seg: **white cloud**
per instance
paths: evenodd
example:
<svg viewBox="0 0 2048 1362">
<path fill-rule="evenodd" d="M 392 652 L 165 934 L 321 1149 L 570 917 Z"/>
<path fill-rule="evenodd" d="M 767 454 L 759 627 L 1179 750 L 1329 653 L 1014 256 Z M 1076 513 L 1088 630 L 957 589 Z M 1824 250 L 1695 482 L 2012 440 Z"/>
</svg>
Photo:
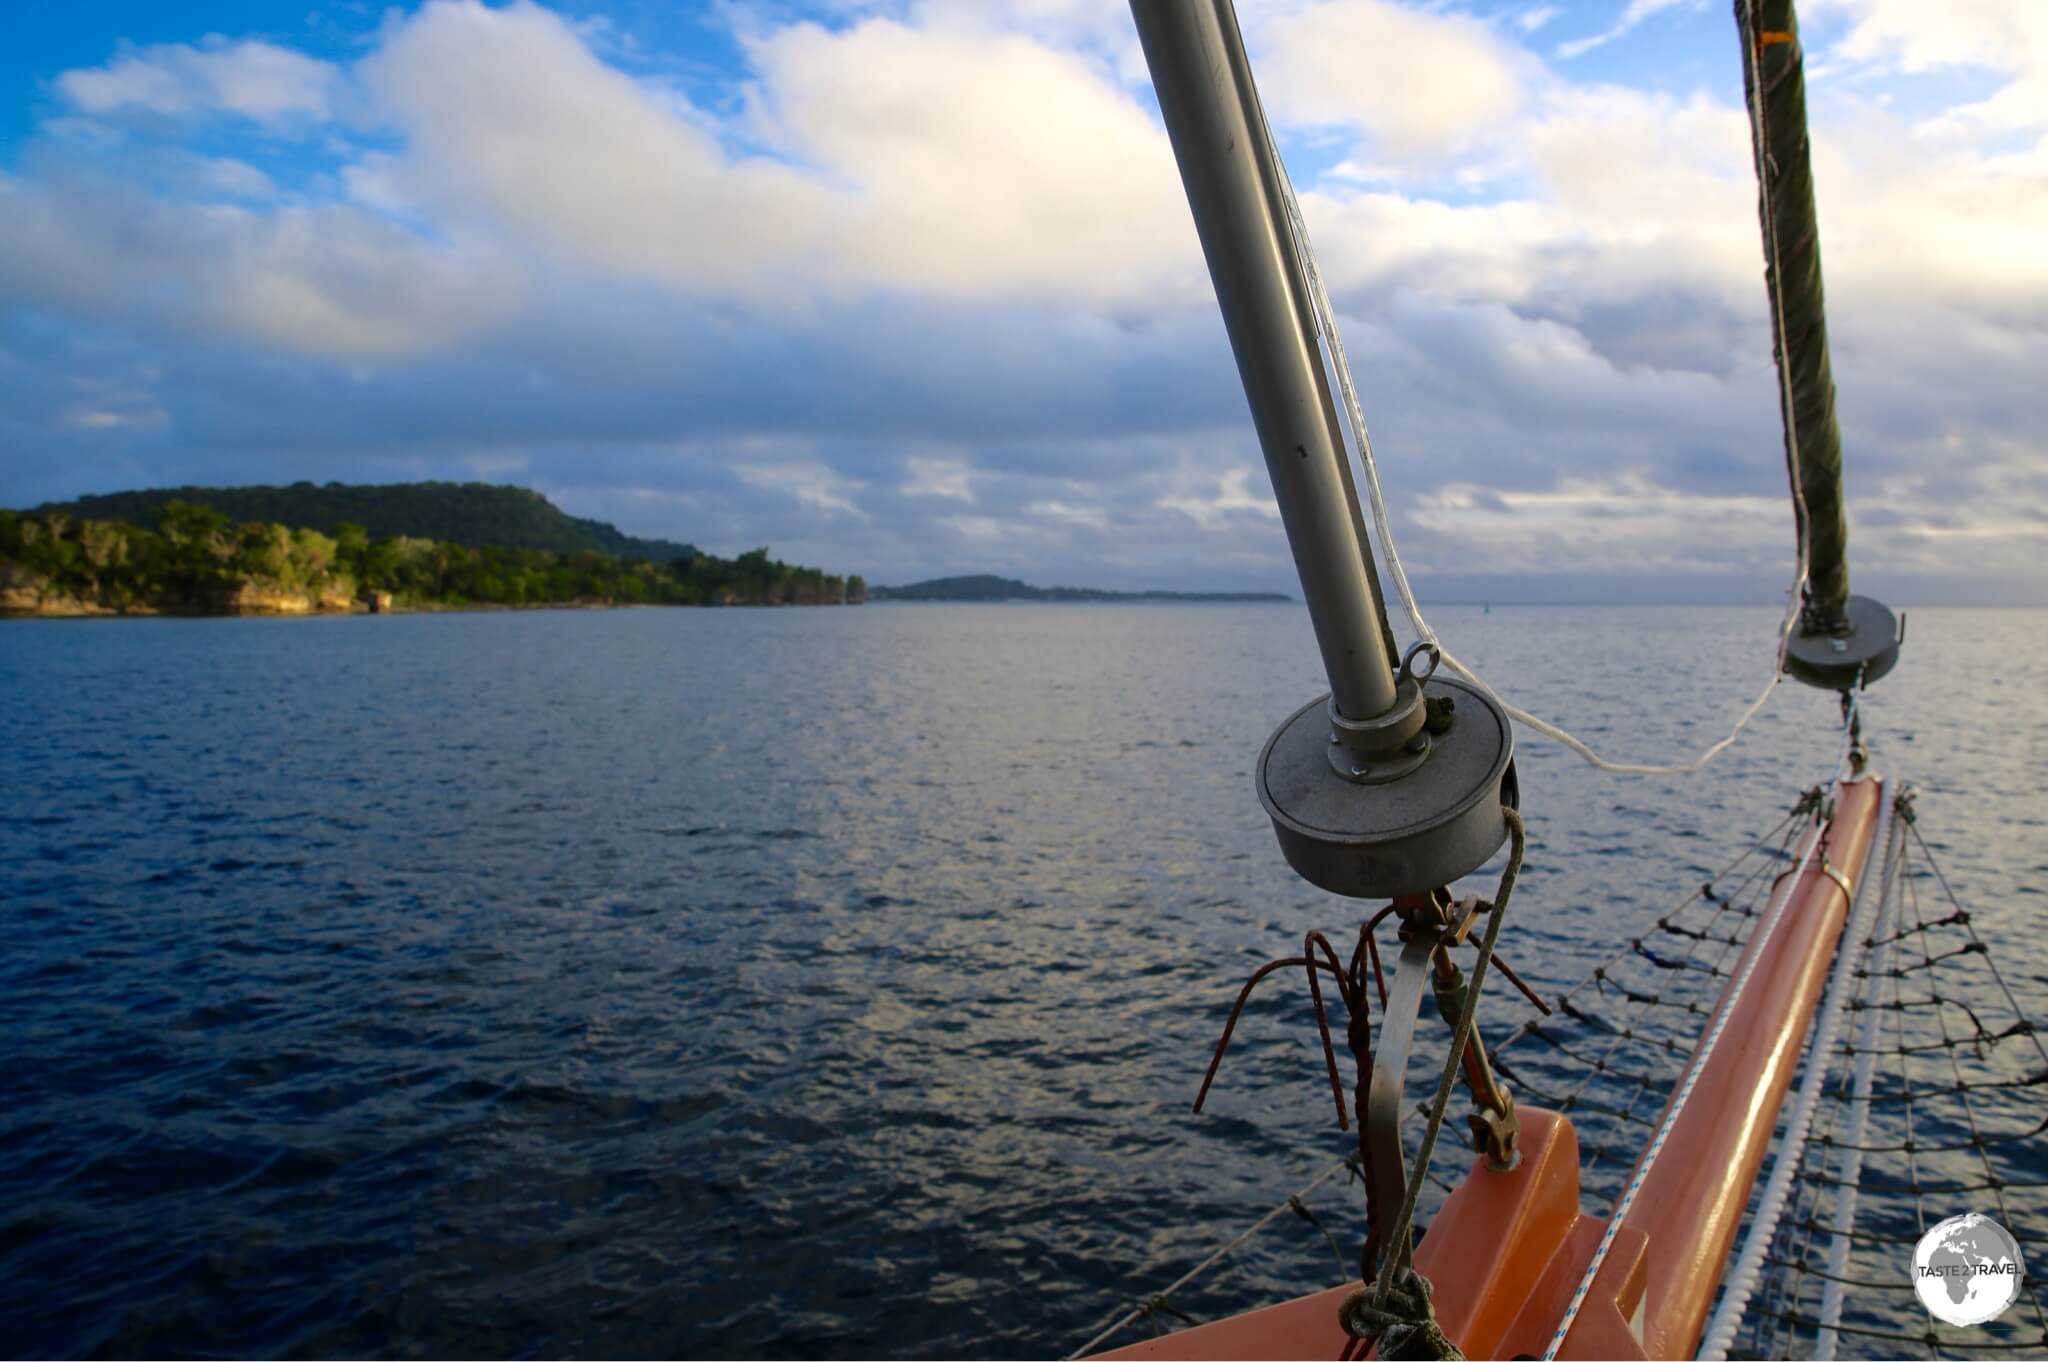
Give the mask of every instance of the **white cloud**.
<svg viewBox="0 0 2048 1362">
<path fill-rule="evenodd" d="M 898 18 L 915 29 L 991 35 L 1024 36 L 1041 45 L 1097 65 L 1123 86 L 1143 85 L 1149 78 L 1127 0 L 912 0 L 906 5 L 881 0 L 860 6 L 877 16 Z M 1248 0 L 1247 8 L 1256 9 L 1264 0 Z"/>
<path fill-rule="evenodd" d="M 1766 563 L 1783 553 L 1788 521 L 1782 495 L 1713 495 L 1662 487 L 1638 470 L 1625 470 L 1616 475 L 1598 479 L 1566 476 L 1544 491 L 1498 491 L 1468 483 L 1449 484 L 1417 500 L 1413 521 L 1425 530 L 1452 540 L 1495 572 L 1547 573 L 1565 568 L 1580 573 L 1713 573 L 1727 570 L 1732 550 L 1749 561 Z"/>
<path fill-rule="evenodd" d="M 754 456 L 734 462 L 733 474 L 748 485 L 785 494 L 808 511 L 846 515 L 863 521 L 871 518 L 853 499 L 859 492 L 858 485 L 841 476 L 829 466 L 816 460 L 786 459 L 771 462 L 762 460 L 759 451 L 747 451 Z"/>
<path fill-rule="evenodd" d="M 330 116 L 342 76 L 333 65 L 257 39 L 231 43 L 215 37 L 200 45 L 161 45 L 128 50 L 104 67 L 69 70 L 58 77 L 58 88 L 75 107 L 89 114 L 119 114 L 134 110 L 173 117 L 212 112 L 228 113 L 264 123 L 294 117 L 318 120 Z"/>
<path fill-rule="evenodd" d="M 2048 130 L 2048 7 L 2035 0 L 1954 0 L 1937 7 L 1886 0 L 1822 0 L 1818 12 L 1839 11 L 1850 21 L 1849 31 L 1827 53 L 1828 62 L 1856 70 L 1918 74 L 1940 71 L 1972 70 L 2001 75 L 2005 82 L 1987 99 L 1946 109 L 1925 123 L 1920 130 L 1934 136 L 1975 137 Z M 2029 164 L 2017 168 L 2038 176 L 2048 165 L 2048 151 L 2037 141 Z"/>
<path fill-rule="evenodd" d="M 237 332 L 262 341 L 353 359 L 379 359 L 439 350 L 517 307 L 517 293 L 485 253 L 426 245 L 414 237 L 341 206 L 287 208 L 267 218 L 226 216 L 219 226 L 236 240 L 202 304 Z"/>
<path fill-rule="evenodd" d="M 951 515 L 938 518 L 936 524 L 949 530 L 960 538 L 972 544 L 984 546 L 997 545 L 1004 541 L 1037 536 L 1032 527 L 987 516 L 968 516 Z"/>
<path fill-rule="evenodd" d="M 1276 119 L 1295 124 L 1351 124 L 1371 136 L 1376 158 L 1409 162 L 1465 149 L 1479 138 L 1496 133 L 1516 112 L 1522 100 L 1524 58 L 1485 24 L 1464 15 L 1426 12 L 1381 0 L 1330 0 L 1272 18 L 1252 36 L 1262 96 Z"/>
<path fill-rule="evenodd" d="M 702 296 L 798 302 L 822 289 L 842 294 L 892 290 L 966 299 L 1015 293 L 1137 303 L 1164 289 L 1200 293 L 1204 281 L 1165 138 L 1132 97 L 1085 62 L 1026 38 L 873 19 L 837 31 L 800 23 L 749 40 L 756 75 L 750 136 L 768 141 L 778 156 L 736 154 L 672 91 L 653 91 L 599 60 L 567 23 L 529 4 L 498 10 L 444 1 L 402 24 L 362 69 L 375 103 L 406 137 L 403 152 L 366 158 L 349 172 L 350 190 L 367 205 L 416 208 L 521 242 L 553 265 L 649 280 Z"/>
<path fill-rule="evenodd" d="M 1197 468 L 1185 468 L 1175 479 L 1176 486 L 1155 503 L 1158 509 L 1182 516 L 1203 529 L 1218 528 L 1231 519 L 1247 516 L 1278 521 L 1279 512 L 1267 484 L 1252 488 L 1253 469 L 1246 464 L 1214 474 Z"/>
<path fill-rule="evenodd" d="M 0 176 L 0 233 L 10 244 L 0 256 L 0 292 L 105 317 L 183 331 L 209 332 L 342 361 L 383 360 L 439 351 L 518 308 L 520 288 L 489 252 L 435 245 L 344 206 L 286 207 L 264 213 L 222 204 L 171 204 L 117 184 L 69 181 L 46 185 Z"/>
<path fill-rule="evenodd" d="M 277 191 L 275 183 L 261 170 L 245 161 L 230 157 L 211 157 L 194 155 L 186 163 L 186 167 L 196 185 L 207 192 L 245 199 L 261 200 L 273 198 Z"/>
<path fill-rule="evenodd" d="M 1331 181 L 1303 198 L 1327 277 L 1360 306 L 1397 288 L 1457 300 L 1495 302 L 1579 323 L 1606 308 L 1650 309 L 1664 313 L 1663 331 L 1675 339 L 1719 318 L 1761 328 L 1764 305 L 1748 120 L 1736 97 L 1676 97 L 1610 86 L 1553 84 L 1537 107 L 1502 134 L 1504 176 L 1498 197 L 1453 203 L 1412 193 L 1361 192 Z M 2048 240 L 2035 227 L 2048 218 L 2048 178 L 1841 93 L 1814 97 L 1814 155 L 1828 289 L 1838 330 L 1852 336 L 1880 318 L 1959 306 L 2015 325 L 2048 309 Z M 1691 344 L 1683 362 L 1713 368 L 1710 355 Z M 1670 364 L 1674 354 L 1649 348 L 1636 360 Z M 1708 351 L 1720 343 L 1710 332 L 1697 333 Z"/>
<path fill-rule="evenodd" d="M 161 376 L 146 370 L 137 374 L 76 376 L 69 385 L 74 398 L 55 412 L 56 421 L 62 427 L 90 431 L 132 430 L 138 432 L 158 432 L 168 425 L 168 416 L 152 395 L 150 379 Z"/>
<path fill-rule="evenodd" d="M 819 561 L 906 578 L 969 568 L 1085 582 L 1104 572 L 1244 573 L 1280 586 L 1290 570 L 1165 137 L 1147 107 L 1126 13 L 1116 0 L 851 0 L 831 27 L 738 10 L 746 69 L 720 102 L 609 64 L 626 37 L 538 9 L 443 0 L 387 21 L 367 59 L 345 72 L 260 42 L 138 49 L 60 79 L 64 131 L 0 182 L 0 300 L 104 326 L 141 348 L 266 347 L 265 365 L 345 372 L 362 416 L 337 436 L 280 401 L 235 426 L 233 398 L 144 381 L 117 395 L 44 383 L 38 419 L 78 441 L 221 432 L 254 444 L 369 444 L 410 471 L 491 467 L 641 516 L 640 531 L 739 545 L 804 543 Z M 1591 571 L 1635 561 L 1683 572 L 1759 568 L 1789 555 L 1746 118 L 1736 89 L 1690 92 L 1575 82 L 1521 45 L 1556 31 L 1548 6 L 1510 5 L 1484 24 L 1444 5 L 1364 0 L 1269 0 L 1243 7 L 1255 64 L 1285 145 L 1339 168 L 1300 182 L 1311 229 L 1340 306 L 1404 538 L 1418 571 Z M 1812 124 L 1857 551 L 1930 570 L 2032 571 L 2048 489 L 2048 330 L 2048 146 L 2040 80 L 2046 5 L 1963 0 L 1950 15 L 1893 0 L 1816 0 L 1848 80 L 1814 80 Z M 320 130 L 344 150 L 340 186 L 267 177 L 280 136 L 344 108 L 349 117 Z M 1995 77 L 1991 95 L 1901 116 L 1878 103 L 1907 72 L 1966 70 Z M 0 350 L 0 391 L 32 392 L 24 366 Z M 1618 19 L 1636 25 L 1660 8 L 1637 0 Z"/>
<path fill-rule="evenodd" d="M 1816 13 L 1841 12 L 1851 20 L 1851 29 L 1839 44 L 1839 55 L 1852 60 L 1890 59 L 1905 71 L 1916 72 L 1952 67 L 1970 67 L 2039 74 L 2048 66 L 2048 10 L 2033 0 L 1946 0 L 1937 7 L 1909 0 L 1819 0 L 1810 7 Z"/>
<path fill-rule="evenodd" d="M 1571 59 L 1625 36 L 1647 19 L 1684 3 L 1696 3 L 1698 0 L 1630 0 L 1623 11 L 1612 26 L 1590 36 L 1557 44 L 1555 51 L 1560 58 Z"/>
<path fill-rule="evenodd" d="M 1668 315 L 1622 357 L 1626 362 L 1726 369 L 1714 353 L 1726 339 L 1697 331 L 1698 322 L 1761 319 L 1764 307 L 1746 124 L 1739 109 L 1699 97 L 1685 100 L 1610 87 L 1552 87 L 1535 110 L 1501 133 L 1501 156 L 1514 192 L 1454 203 L 1412 192 L 1360 191 L 1332 181 L 1302 198 L 1326 277 L 1348 307 L 1382 312 L 1395 291 L 1467 303 L 1492 303 L 1575 324 L 1596 311 L 1650 304 Z"/>
<path fill-rule="evenodd" d="M 835 194 L 813 180 L 771 160 L 728 158 L 710 135 L 673 116 L 629 77 L 601 62 L 562 19 L 528 4 L 497 10 L 462 2 L 432 4 L 395 30 L 361 70 L 378 107 L 405 133 L 403 157 L 375 162 L 378 193 L 432 206 L 438 216 L 481 231 L 509 233 L 563 263 L 717 292 L 772 286 L 775 277 L 825 245 Z"/>
<path fill-rule="evenodd" d="M 878 18 L 835 32 L 805 23 L 749 45 L 761 79 L 763 118 L 781 145 L 853 192 L 834 206 L 832 272 L 841 286 L 884 286 L 957 297 L 1047 293 L 1105 303 L 1142 302 L 1167 289 L 1180 297 L 1206 292 L 1206 279 L 1166 138 L 1137 102 L 1087 63 L 1023 37 L 926 30 Z"/>
<path fill-rule="evenodd" d="M 385 152 L 366 152 L 353 163 L 343 167 L 341 177 L 348 198 L 371 210 L 391 217 L 404 218 L 417 216 L 418 210 L 404 187 L 405 169 L 398 159 Z"/>
<path fill-rule="evenodd" d="M 1103 531 L 1110 528 L 1110 517 L 1107 509 L 1101 505 L 1079 504 L 1058 500 L 1044 500 L 1027 503 L 1022 509 L 1024 514 L 1090 530 Z"/>
<path fill-rule="evenodd" d="M 935 497 L 956 500 L 972 504 L 976 499 L 971 484 L 971 470 L 964 460 L 957 458 L 946 459 L 912 456 L 905 461 L 905 470 L 909 476 L 899 485 L 898 492 L 907 497 Z"/>
</svg>

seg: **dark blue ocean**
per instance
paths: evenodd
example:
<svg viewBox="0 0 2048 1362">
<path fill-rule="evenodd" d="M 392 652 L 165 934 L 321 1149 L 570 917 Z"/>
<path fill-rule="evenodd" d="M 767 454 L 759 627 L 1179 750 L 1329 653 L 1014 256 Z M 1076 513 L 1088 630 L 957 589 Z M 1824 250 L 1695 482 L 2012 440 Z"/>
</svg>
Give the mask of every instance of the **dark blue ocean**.
<svg viewBox="0 0 2048 1362">
<path fill-rule="evenodd" d="M 1056 1355 L 1079 1345 L 1113 1306 L 1157 1287 L 1344 1152 L 1297 986 L 1254 1008 L 1206 1114 L 1187 1110 L 1230 999 L 1253 965 L 1297 948 L 1306 927 L 1353 932 L 1359 911 L 1290 875 L 1252 790 L 1251 766 L 1273 726 L 1324 688 L 1299 606 L 871 606 L 859 609 L 556 611 L 291 619 L 0 623 L 0 1350 L 29 1355 Z M 1828 776 L 1840 743 L 1834 699 L 1786 684 L 1737 746 L 1697 779 L 1613 778 L 1525 735 L 1518 770 L 1533 846 L 1500 948 L 1531 982 L 1567 984 L 1779 819 L 1798 791 Z M 1920 785 L 1920 826 L 2017 984 L 2048 997 L 2048 612 L 1911 610 L 1905 659 L 1864 705 L 1876 765 Z M 1772 609 L 1460 609 L 1434 612 L 1445 641 L 1517 700 L 1634 761 L 1689 756 L 1724 731 L 1769 671 Z M 1176 1305 L 1202 1318 L 1323 1286 L 1335 1271 L 1329 1243 L 1290 1216 Z M 1357 1251 L 1356 1192 L 1318 1199 L 1346 1255 Z"/>
</svg>

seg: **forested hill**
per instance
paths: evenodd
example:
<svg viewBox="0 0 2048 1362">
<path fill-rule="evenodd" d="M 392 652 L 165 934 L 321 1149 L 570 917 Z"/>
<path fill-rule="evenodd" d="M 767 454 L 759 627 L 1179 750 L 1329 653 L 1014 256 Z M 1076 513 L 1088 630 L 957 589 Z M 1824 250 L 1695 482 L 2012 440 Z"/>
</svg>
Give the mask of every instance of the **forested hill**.
<svg viewBox="0 0 2048 1362">
<path fill-rule="evenodd" d="M 1161 591 L 1127 592 L 1088 588 L 1031 586 L 1019 580 L 986 574 L 937 579 L 899 587 L 869 587 L 867 596 L 872 600 L 987 602 L 1010 601 L 1077 602 L 1111 601 L 1284 602 L 1291 598 L 1279 593 L 1202 593 Z"/>
<path fill-rule="evenodd" d="M 729 560 L 702 553 L 659 561 L 594 552 L 464 545 L 402 534 L 371 540 L 360 525 L 344 524 L 332 538 L 314 529 L 256 520 L 235 524 L 213 507 L 173 501 L 162 509 L 153 528 L 117 521 L 81 518 L 58 509 L 33 514 L 0 509 L 0 616 L 143 614 L 277 614 L 549 605 L 766 605 L 859 604 L 865 598 L 865 582 L 775 560 L 761 547 Z"/>
<path fill-rule="evenodd" d="M 468 546 L 594 553 L 664 563 L 698 554 L 690 544 L 628 536 L 607 522 L 569 516 L 535 491 L 510 485 L 436 482 L 368 485 L 300 482 L 287 486 L 187 487 L 120 492 L 43 505 L 38 512 L 58 511 L 80 518 L 154 525 L 163 507 L 174 501 L 213 508 L 233 523 L 270 522 L 335 535 L 344 523 L 362 526 L 371 541 L 400 536 Z"/>
</svg>

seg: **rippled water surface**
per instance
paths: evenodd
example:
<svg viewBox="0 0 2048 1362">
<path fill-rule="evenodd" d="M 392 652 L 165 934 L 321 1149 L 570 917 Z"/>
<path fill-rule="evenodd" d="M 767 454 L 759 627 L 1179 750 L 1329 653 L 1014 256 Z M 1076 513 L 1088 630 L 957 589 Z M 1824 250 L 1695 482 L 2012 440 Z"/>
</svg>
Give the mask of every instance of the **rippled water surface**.
<svg viewBox="0 0 2048 1362">
<path fill-rule="evenodd" d="M 1259 1004 L 1204 1116 L 1186 1110 L 1229 1000 L 1251 966 L 1359 913 L 1290 876 L 1251 789 L 1250 767 L 1272 726 L 1323 687 L 1300 607 L 868 607 L 860 610 L 545 612 L 317 619 L 18 622 L 0 628 L 0 1337 L 21 1354 L 1051 1355 L 1078 1345 L 1115 1303 L 1159 1284 L 1342 1152 L 1299 996 Z M 1738 747 L 1694 781 L 1603 777 L 1542 741 L 1523 741 L 1519 772 L 1534 845 L 1502 948 L 1535 981 L 1566 983 L 1779 818 L 1791 795 L 1826 775 L 1838 745 L 1833 698 L 1785 686 Z M 1922 825 L 2016 982 L 2045 995 L 2048 614 L 1914 610 L 1905 660 L 1866 704 L 1877 763 L 1920 783 Z M 1721 733 L 1767 671 L 1771 610 L 1442 610 L 1446 639 L 1506 690 L 1624 757 L 1660 759 Z M 1201 1316 L 1319 1287 L 1335 1271 L 1328 1243 L 1299 1224 L 1257 1240 L 1228 1274 L 1176 1302 Z M 1361 1216 L 1340 1196 L 1326 1219 L 1350 1253 Z"/>
</svg>

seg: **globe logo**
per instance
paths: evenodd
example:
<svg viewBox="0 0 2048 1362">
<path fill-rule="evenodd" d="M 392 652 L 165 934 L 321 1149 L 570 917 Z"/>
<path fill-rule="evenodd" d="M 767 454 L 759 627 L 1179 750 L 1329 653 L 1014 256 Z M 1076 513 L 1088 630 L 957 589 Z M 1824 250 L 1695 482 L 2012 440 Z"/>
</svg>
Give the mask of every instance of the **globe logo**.
<svg viewBox="0 0 2048 1362">
<path fill-rule="evenodd" d="M 1951 1325 L 1979 1325 L 1994 1319 L 2015 1302 L 2025 1271 L 2017 1241 L 2003 1226 L 1983 1214 L 1953 1216 L 1934 1226 L 1918 1241 L 1912 1257 L 1913 1284 L 1920 1300 L 1933 1317 Z"/>
</svg>

